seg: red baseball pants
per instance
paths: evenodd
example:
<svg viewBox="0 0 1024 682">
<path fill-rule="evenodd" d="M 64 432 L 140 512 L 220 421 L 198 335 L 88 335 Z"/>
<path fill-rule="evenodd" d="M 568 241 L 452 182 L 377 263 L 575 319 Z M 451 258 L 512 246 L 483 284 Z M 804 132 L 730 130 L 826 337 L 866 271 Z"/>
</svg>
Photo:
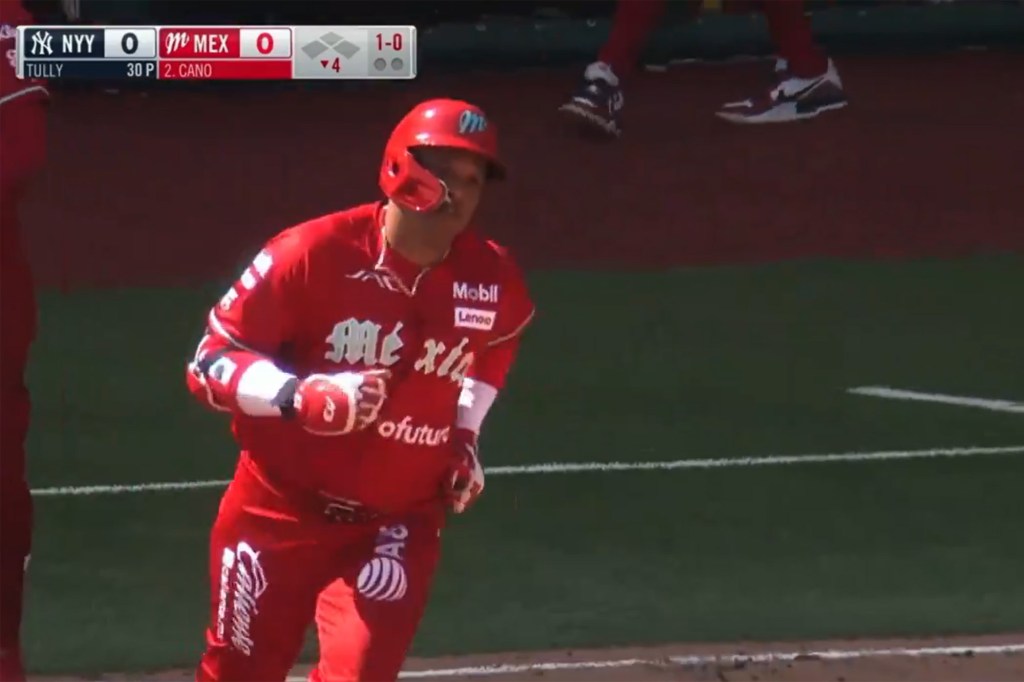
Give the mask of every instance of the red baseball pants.
<svg viewBox="0 0 1024 682">
<path fill-rule="evenodd" d="M 3 366 L 0 372 L 0 502 L 0 681 L 9 682 L 26 679 L 22 664 L 21 630 L 26 568 L 32 548 L 32 497 L 26 477 L 25 438 L 29 430 L 29 391 L 25 385 L 25 369 L 28 359 L 35 309 L 31 295 L 31 287 L 24 284 L 11 287 L 12 281 L 22 279 L 20 273 L 6 269 L 9 262 L 5 257 L 0 285 L 3 313 L 0 322 L 0 335 L 3 339 Z"/>
<path fill-rule="evenodd" d="M 3 61 L 2 96 L 0 100 L 0 506 L 0 682 L 15 682 L 24 679 L 20 642 L 25 572 L 31 547 L 32 523 L 32 500 L 26 476 L 25 441 L 29 427 L 30 403 L 25 377 L 30 348 L 35 336 L 37 312 L 31 270 L 22 244 L 18 215 L 20 204 L 33 178 L 44 162 L 46 141 L 45 91 L 41 83 L 15 80 L 8 64 Z M 30 23 L 30 18 L 20 3 L 0 0 L 0 17 L 4 26 Z M 14 47 L 5 39 L 4 51 Z"/>
<path fill-rule="evenodd" d="M 223 500 L 212 532 L 210 549 L 211 611 L 206 648 L 195 679 L 249 682 L 284 680 L 300 652 L 306 630 L 315 620 L 320 646 L 320 661 L 310 676 L 311 682 L 386 682 L 397 678 L 426 606 L 440 548 L 440 533 L 445 519 L 442 505 L 369 523 L 332 522 L 323 514 L 278 491 L 244 455 Z"/>
<path fill-rule="evenodd" d="M 20 647 L 20 630 L 22 617 L 25 570 L 31 547 L 32 521 L 32 501 L 26 475 L 25 439 L 29 428 L 30 400 L 25 381 L 25 373 L 36 324 L 36 310 L 31 273 L 20 243 L 17 220 L 18 196 L 6 191 L 0 198 L 0 302 L 0 338 L 2 357 L 0 369 L 0 682 L 11 682 L 24 679 Z"/>
<path fill-rule="evenodd" d="M 827 68 L 827 57 L 814 41 L 810 20 L 804 14 L 804 0 L 759 0 L 741 4 L 756 6 L 764 13 L 772 39 L 776 45 L 779 55 L 788 61 L 790 70 L 795 76 L 811 78 L 824 73 Z M 618 0 L 609 37 L 599 53 L 598 60 L 609 64 L 620 79 L 628 77 L 635 68 L 641 53 L 651 33 L 664 12 L 667 0 Z"/>
<path fill-rule="evenodd" d="M 29 390 L 25 384 L 25 373 L 36 325 L 36 305 L 32 287 L 32 276 L 17 239 L 16 204 L 8 197 L 0 197 L 3 240 L 0 269 L 0 333 L 3 357 L 0 369 L 0 681 L 23 680 L 20 635 L 26 564 L 32 547 L 32 499 L 26 474 L 25 439 L 29 431 Z"/>
</svg>

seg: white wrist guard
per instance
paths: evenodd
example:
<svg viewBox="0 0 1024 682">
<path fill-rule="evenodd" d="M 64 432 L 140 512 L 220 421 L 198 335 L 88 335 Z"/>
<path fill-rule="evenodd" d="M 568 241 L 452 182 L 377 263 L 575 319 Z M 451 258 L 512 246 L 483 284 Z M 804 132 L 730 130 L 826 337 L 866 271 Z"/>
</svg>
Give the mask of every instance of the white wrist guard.
<svg viewBox="0 0 1024 682">
<path fill-rule="evenodd" d="M 289 384 L 296 382 L 296 377 L 279 369 L 269 360 L 259 360 L 246 368 L 237 383 L 236 397 L 239 408 L 245 414 L 258 417 L 267 416 L 280 416 L 279 397 Z"/>
<path fill-rule="evenodd" d="M 486 383 L 469 378 L 464 378 L 458 402 L 458 410 L 456 422 L 456 427 L 467 429 L 479 435 L 485 417 L 495 401 L 498 393 L 496 388 Z"/>
</svg>

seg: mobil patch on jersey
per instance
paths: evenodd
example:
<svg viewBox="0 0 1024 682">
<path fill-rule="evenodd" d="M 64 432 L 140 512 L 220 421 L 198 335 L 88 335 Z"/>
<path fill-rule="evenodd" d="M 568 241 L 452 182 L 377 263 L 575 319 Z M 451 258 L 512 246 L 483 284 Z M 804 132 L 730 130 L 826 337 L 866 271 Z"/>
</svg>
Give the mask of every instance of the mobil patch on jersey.
<svg viewBox="0 0 1024 682">
<path fill-rule="evenodd" d="M 463 307 L 455 307 L 455 313 L 454 326 L 458 328 L 464 328 L 488 331 L 493 329 L 497 313 L 494 311 Z"/>
<path fill-rule="evenodd" d="M 488 285 L 480 284 L 470 284 L 463 282 L 455 282 L 453 286 L 453 299 L 460 301 L 478 302 L 489 303 L 497 303 L 499 295 L 500 288 L 498 284 L 492 284 Z"/>
</svg>

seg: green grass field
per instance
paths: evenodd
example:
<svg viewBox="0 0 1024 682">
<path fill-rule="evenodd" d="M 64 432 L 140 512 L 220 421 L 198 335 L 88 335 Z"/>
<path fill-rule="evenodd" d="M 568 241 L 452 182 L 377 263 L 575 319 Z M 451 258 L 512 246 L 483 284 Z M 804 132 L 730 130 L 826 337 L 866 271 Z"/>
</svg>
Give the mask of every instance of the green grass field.
<svg viewBox="0 0 1024 682">
<path fill-rule="evenodd" d="M 488 464 L 638 462 L 1020 445 L 1020 454 L 846 463 L 492 476 L 478 508 L 453 522 L 436 592 L 415 649 L 422 654 L 698 640 L 983 632 L 1024 628 L 1024 548 L 1019 541 L 1020 482 L 1024 475 L 1024 414 L 849 395 L 850 386 L 875 385 L 1009 401 L 1024 398 L 1023 260 L 1013 256 L 944 262 L 886 263 L 820 262 L 646 273 L 546 272 L 530 278 L 540 310 L 511 384 L 488 424 L 482 451 Z M 35 487 L 227 479 L 235 457 L 224 419 L 193 404 L 182 383 L 183 363 L 194 347 L 205 311 L 223 287 L 198 290 L 143 289 L 42 295 L 43 320 L 31 370 L 36 419 L 30 439 L 31 477 Z M 221 490 L 208 488 L 188 491 L 39 497 L 25 636 L 30 667 L 37 672 L 135 670 L 193 664 L 200 650 L 206 609 L 206 537 Z"/>
</svg>

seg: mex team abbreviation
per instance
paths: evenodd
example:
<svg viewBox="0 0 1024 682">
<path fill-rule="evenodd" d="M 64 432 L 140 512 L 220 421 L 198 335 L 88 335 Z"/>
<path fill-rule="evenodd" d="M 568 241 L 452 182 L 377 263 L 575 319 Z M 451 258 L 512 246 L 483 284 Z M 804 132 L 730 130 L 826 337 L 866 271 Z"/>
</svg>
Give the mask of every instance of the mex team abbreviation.
<svg viewBox="0 0 1024 682">
<path fill-rule="evenodd" d="M 302 26 L 280 27 L 214 26 L 79 27 L 57 26 L 20 26 L 17 30 L 17 76 L 22 79 L 157 80 L 413 79 L 417 73 L 417 34 L 414 26 Z"/>
</svg>

